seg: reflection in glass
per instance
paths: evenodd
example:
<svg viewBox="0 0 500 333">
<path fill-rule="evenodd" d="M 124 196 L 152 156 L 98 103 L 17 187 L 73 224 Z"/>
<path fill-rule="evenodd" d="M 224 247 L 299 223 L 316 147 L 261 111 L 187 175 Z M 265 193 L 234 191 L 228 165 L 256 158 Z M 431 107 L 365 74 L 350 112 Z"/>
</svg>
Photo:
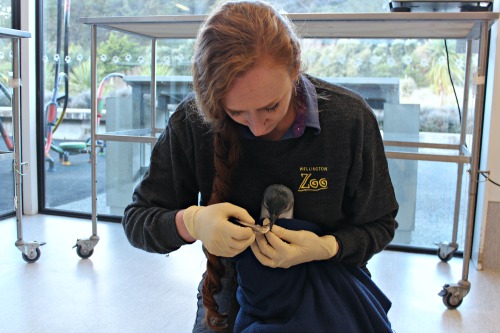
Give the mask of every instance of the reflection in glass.
<svg viewBox="0 0 500 333">
<path fill-rule="evenodd" d="M 13 168 L 13 158 L 14 142 L 12 128 L 12 94 L 13 92 L 10 86 L 10 79 L 12 76 L 13 67 L 12 62 L 13 58 L 11 38 L 1 38 L 0 41 L 0 217 L 10 215 L 14 213 L 14 188 L 15 186 Z M 3 1 L 0 1 L 0 27 L 11 27 L 10 2 Z"/>
</svg>

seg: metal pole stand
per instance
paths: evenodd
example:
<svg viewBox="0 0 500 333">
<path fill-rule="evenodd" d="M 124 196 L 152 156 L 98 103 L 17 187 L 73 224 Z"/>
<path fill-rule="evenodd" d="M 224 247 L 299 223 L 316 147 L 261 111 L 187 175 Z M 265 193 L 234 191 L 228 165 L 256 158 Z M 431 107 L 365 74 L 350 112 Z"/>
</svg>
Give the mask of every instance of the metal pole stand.
<svg viewBox="0 0 500 333">
<path fill-rule="evenodd" d="M 97 188 L 96 184 L 97 180 L 96 173 L 96 159 L 97 151 L 96 142 L 97 120 L 97 99 L 96 95 L 97 77 L 97 64 L 96 66 L 97 47 L 96 43 L 97 37 L 97 28 L 92 25 L 91 44 L 91 101 L 92 99 L 91 108 L 91 145 L 90 143 L 91 154 L 90 158 L 91 162 L 91 174 L 92 182 L 91 186 L 92 198 L 92 236 L 87 239 L 77 239 L 75 246 L 77 254 L 80 258 L 85 259 L 89 258 L 94 253 L 94 248 L 97 244 L 99 240 L 97 233 Z"/>
<path fill-rule="evenodd" d="M 22 179 L 25 174 L 24 169 L 28 167 L 28 162 L 22 162 L 21 146 L 21 125 L 20 121 L 21 115 L 20 90 L 22 84 L 20 77 L 20 38 L 31 38 L 31 33 L 13 29 L 0 28 L 0 38 L 11 38 L 13 43 L 12 51 L 13 55 L 13 74 L 9 84 L 13 91 L 12 108 L 14 147 L 13 156 L 14 154 L 13 165 L 15 186 L 14 191 L 14 204 L 16 213 L 17 233 L 17 240 L 14 245 L 22 252 L 22 258 L 29 263 L 34 263 L 40 258 L 41 254 L 39 247 L 45 245 L 45 241 L 40 243 L 36 241 L 26 242 L 23 239 L 22 224 L 22 210 L 23 206 L 22 197 Z"/>
<path fill-rule="evenodd" d="M 443 303 L 450 309 L 456 309 L 462 302 L 463 298 L 467 295 L 471 288 L 471 284 L 468 280 L 469 270 L 472 252 L 472 243 L 474 226 L 476 209 L 477 188 L 479 173 L 479 163 L 484 106 L 485 91 L 487 56 L 489 36 L 489 24 L 486 20 L 480 23 L 480 36 L 477 73 L 474 79 L 476 94 L 476 101 L 473 126 L 472 144 L 470 170 L 468 207 L 467 208 L 466 229 L 464 253 L 463 257 L 462 278 L 457 284 L 445 284 L 442 289 L 438 294 L 442 299 Z"/>
</svg>

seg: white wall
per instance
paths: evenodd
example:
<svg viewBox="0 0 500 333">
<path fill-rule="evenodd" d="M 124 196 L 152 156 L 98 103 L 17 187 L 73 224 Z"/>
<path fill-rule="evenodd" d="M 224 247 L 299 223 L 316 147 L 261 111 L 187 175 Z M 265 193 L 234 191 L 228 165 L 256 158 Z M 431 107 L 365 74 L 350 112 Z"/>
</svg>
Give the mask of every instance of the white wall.
<svg viewBox="0 0 500 333">
<path fill-rule="evenodd" d="M 500 55 L 497 51 L 500 44 L 500 26 L 497 21 L 491 28 L 489 62 L 487 76 L 487 82 L 485 100 L 485 107 L 483 127 L 483 134 L 479 170 L 484 171 L 490 171 L 490 177 L 497 182 L 500 181 L 500 71 Z M 488 208 L 491 203 L 500 202 L 500 187 L 496 186 L 490 182 L 479 182 L 477 197 L 476 214 L 472 252 L 472 260 L 478 269 L 488 269 L 491 267 L 484 267 L 485 259 L 498 257 L 499 253 L 492 253 L 493 245 L 485 242 L 486 232 L 500 233 L 500 228 L 497 222 L 500 217 L 493 217 L 487 218 Z M 500 0 L 494 1 L 494 11 L 498 12 L 500 8 Z M 484 180 L 484 176 L 479 179 Z M 500 266 L 495 268 L 499 270 Z"/>
</svg>

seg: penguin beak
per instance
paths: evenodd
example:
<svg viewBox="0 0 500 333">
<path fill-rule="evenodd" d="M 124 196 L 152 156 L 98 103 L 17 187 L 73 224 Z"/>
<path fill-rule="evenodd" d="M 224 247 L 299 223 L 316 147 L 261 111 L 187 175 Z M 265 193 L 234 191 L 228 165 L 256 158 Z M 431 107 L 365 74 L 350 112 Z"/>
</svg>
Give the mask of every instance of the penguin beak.
<svg viewBox="0 0 500 333">
<path fill-rule="evenodd" d="M 271 228 L 269 225 L 269 223 L 266 224 L 264 219 L 264 222 L 262 226 L 257 224 L 253 224 L 235 219 L 236 222 L 240 225 L 245 227 L 249 227 L 255 232 L 259 233 L 264 234 L 271 230 Z"/>
</svg>

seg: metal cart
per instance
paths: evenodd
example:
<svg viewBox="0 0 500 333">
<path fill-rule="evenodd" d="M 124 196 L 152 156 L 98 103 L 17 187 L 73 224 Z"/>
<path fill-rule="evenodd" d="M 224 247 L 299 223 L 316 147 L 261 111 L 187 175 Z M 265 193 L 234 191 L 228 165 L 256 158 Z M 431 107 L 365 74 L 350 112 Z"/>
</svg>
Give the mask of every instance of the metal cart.
<svg viewBox="0 0 500 333">
<path fill-rule="evenodd" d="M 0 38 L 10 38 L 13 43 L 13 73 L 10 84 L 13 90 L 12 106 L 13 116 L 13 127 L 14 147 L 13 152 L 0 152 L 0 159 L 9 158 L 13 154 L 13 166 L 15 183 L 14 196 L 14 205 L 16 213 L 17 229 L 17 240 L 14 245 L 22 252 L 22 258 L 29 263 L 34 263 L 40 258 L 41 252 L 39 247 L 46 243 L 34 241 L 28 242 L 23 240 L 22 219 L 22 179 L 28 169 L 28 163 L 22 161 L 21 147 L 20 102 L 20 89 L 22 84 L 20 77 L 20 38 L 31 38 L 31 33 L 14 29 L 0 28 Z"/>
<path fill-rule="evenodd" d="M 462 177 L 465 163 L 470 164 L 469 196 L 466 221 L 466 230 L 462 279 L 457 284 L 445 284 L 439 294 L 448 308 L 453 309 L 458 307 L 470 290 L 470 283 L 467 279 L 471 254 L 473 223 L 475 215 L 475 200 L 477 193 L 477 186 L 479 175 L 482 171 L 478 170 L 479 162 L 480 136 L 482 132 L 484 92 L 487 62 L 486 60 L 488 47 L 489 27 L 493 21 L 485 21 L 477 23 L 475 34 L 469 34 L 466 39 L 467 43 L 465 90 L 463 100 L 464 110 L 460 140 L 460 159 L 455 161 L 458 165 L 457 185 L 455 201 L 454 217 L 451 242 L 444 241 L 436 244 L 438 246 L 437 255 L 444 262 L 449 261 L 457 251 L 459 246 L 457 240 L 462 183 Z M 390 10 L 394 12 L 449 11 L 474 12 L 491 12 L 493 3 L 492 1 L 477 2 L 473 1 L 445 1 L 439 2 L 426 0 L 422 1 L 404 0 L 406 1 L 390 1 Z M 480 87 L 477 91 L 477 96 L 475 109 L 472 147 L 468 148 L 466 144 L 467 111 L 470 87 Z M 471 76 L 472 44 L 472 39 L 479 39 L 478 71 L 474 77 Z"/>
<path fill-rule="evenodd" d="M 451 243 L 441 243 L 438 255 L 443 260 L 449 260 L 457 248 L 456 239 L 462 177 L 465 163 L 470 165 L 470 175 L 463 268 L 461 280 L 455 284 L 446 284 L 439 294 L 448 308 L 457 308 L 470 290 L 468 276 L 472 244 L 472 235 L 475 212 L 475 204 L 477 188 L 480 142 L 482 126 L 489 31 L 490 25 L 498 19 L 498 13 L 488 12 L 411 13 L 396 13 L 358 14 L 290 14 L 289 16 L 297 25 L 307 38 L 417 39 L 464 39 L 467 45 L 467 58 L 465 90 L 463 104 L 464 114 L 468 107 L 469 101 L 469 92 L 473 86 L 476 93 L 473 118 L 472 147 L 466 147 L 466 120 L 463 121 L 460 144 L 447 144 L 400 141 L 384 141 L 386 147 L 397 148 L 386 152 L 388 158 L 412 160 L 449 162 L 458 164 L 458 174 L 453 239 Z M 81 18 L 80 22 L 91 26 L 92 32 L 92 107 L 93 123 L 95 123 L 96 109 L 96 33 L 98 27 L 145 37 L 151 40 L 152 49 L 151 64 L 151 101 L 156 100 L 156 39 L 175 38 L 194 38 L 201 23 L 206 16 L 200 15 L 184 16 L 119 17 L 101 18 Z M 103 135 L 92 132 L 92 143 L 93 167 L 92 181 L 95 182 L 95 139 L 117 141 L 140 142 L 155 142 L 155 134 L 162 129 L 155 128 L 155 103 L 151 102 L 151 130 L 140 135 L 132 133 L 110 133 Z M 479 41 L 477 74 L 472 75 L 472 41 Z M 93 183 L 93 212 L 92 219 L 94 231 L 96 222 L 95 205 L 95 187 Z M 426 149 L 437 153 L 409 152 L 399 148 Z M 454 154 L 441 154 L 441 150 L 448 150 Z"/>
</svg>

